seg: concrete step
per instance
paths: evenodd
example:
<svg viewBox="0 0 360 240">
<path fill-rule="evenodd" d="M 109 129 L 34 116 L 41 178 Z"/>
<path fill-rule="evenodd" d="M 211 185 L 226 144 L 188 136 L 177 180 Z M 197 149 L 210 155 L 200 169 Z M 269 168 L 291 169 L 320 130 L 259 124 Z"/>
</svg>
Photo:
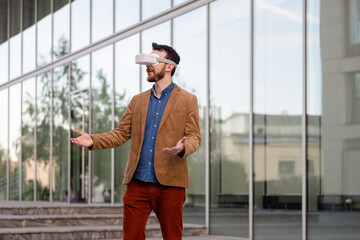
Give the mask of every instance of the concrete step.
<svg viewBox="0 0 360 240">
<path fill-rule="evenodd" d="M 117 239 L 122 238 L 123 234 L 122 227 L 120 226 L 68 226 L 64 227 L 48 227 L 26 228 L 10 228 L 0 229 L 0 239 L 21 239 L 26 240 L 49 239 L 53 240 L 88 239 Z M 183 236 L 204 236 L 206 233 L 206 227 L 201 225 L 184 224 Z M 161 238 L 161 232 L 159 224 L 152 224 L 148 225 L 145 233 L 148 238 Z"/>
<path fill-rule="evenodd" d="M 123 220 L 123 214 L 96 214 L 88 215 L 84 214 L 68 215 L 63 214 L 61 215 L 32 215 L 34 216 L 26 215 L 21 216 L 19 215 L 0 215 L 0 228 L 4 228 L 37 227 L 44 227 L 77 226 L 122 226 Z M 155 214 L 151 214 L 148 220 L 148 224 L 158 224 L 158 221 Z"/>
<path fill-rule="evenodd" d="M 94 204 L 55 204 L 51 205 L 38 203 L 36 204 L 26 204 L 24 205 L 19 203 L 15 206 L 9 204 L 5 205 L 6 206 L 1 205 L 0 210 L 0 215 L 58 215 L 63 214 L 67 215 L 74 214 L 122 214 L 123 210 L 123 205 L 114 205 L 98 204 L 100 205 Z"/>
</svg>

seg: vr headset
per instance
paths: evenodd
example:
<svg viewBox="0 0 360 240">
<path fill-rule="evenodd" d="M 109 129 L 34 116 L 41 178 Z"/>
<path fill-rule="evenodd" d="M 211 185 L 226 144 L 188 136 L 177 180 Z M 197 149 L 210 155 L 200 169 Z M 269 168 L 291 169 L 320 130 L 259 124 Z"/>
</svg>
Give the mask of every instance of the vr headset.
<svg viewBox="0 0 360 240">
<path fill-rule="evenodd" d="M 176 69 L 177 65 L 175 62 L 168 59 L 162 58 L 157 54 L 138 54 L 135 56 L 135 60 L 136 64 L 149 65 L 155 66 L 159 64 L 159 62 L 165 62 L 163 63 L 173 64 L 175 67 Z"/>
</svg>

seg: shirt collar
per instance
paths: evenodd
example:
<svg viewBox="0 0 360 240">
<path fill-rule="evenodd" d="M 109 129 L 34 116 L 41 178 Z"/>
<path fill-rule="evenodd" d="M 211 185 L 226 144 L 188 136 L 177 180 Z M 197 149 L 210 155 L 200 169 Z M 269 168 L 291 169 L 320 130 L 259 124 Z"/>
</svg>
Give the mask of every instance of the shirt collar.
<svg viewBox="0 0 360 240">
<path fill-rule="evenodd" d="M 172 91 L 174 87 L 175 86 L 173 82 L 171 82 L 171 84 L 164 89 L 161 93 L 162 97 L 164 95 L 169 95 Z M 155 96 L 155 83 L 152 88 L 152 92 Z"/>
</svg>

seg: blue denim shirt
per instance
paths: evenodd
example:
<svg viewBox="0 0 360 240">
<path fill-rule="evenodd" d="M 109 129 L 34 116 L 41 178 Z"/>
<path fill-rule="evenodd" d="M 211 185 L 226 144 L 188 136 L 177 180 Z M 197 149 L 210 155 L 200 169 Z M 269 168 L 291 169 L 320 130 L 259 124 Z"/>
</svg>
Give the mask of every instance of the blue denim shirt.
<svg viewBox="0 0 360 240">
<path fill-rule="evenodd" d="M 145 130 L 143 143 L 139 162 L 136 170 L 134 174 L 134 178 L 146 182 L 150 182 L 157 183 L 158 181 L 155 174 L 154 165 L 154 156 L 155 144 L 157 136 L 158 128 L 160 124 L 163 113 L 171 93 L 174 87 L 173 81 L 170 85 L 161 92 L 161 97 L 158 99 L 155 95 L 154 89 L 155 85 L 153 86 L 149 104 L 148 109 Z"/>
</svg>

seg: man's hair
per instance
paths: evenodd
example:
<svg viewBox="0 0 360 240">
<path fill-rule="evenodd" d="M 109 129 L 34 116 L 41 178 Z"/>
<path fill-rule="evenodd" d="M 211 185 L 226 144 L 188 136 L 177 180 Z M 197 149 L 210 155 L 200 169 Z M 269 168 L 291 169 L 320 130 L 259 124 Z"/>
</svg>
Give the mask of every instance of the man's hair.
<svg viewBox="0 0 360 240">
<path fill-rule="evenodd" d="M 164 51 L 168 54 L 166 56 L 165 58 L 173 61 L 178 65 L 180 61 L 180 57 L 176 51 L 171 47 L 167 45 L 161 45 L 153 42 L 152 45 L 153 50 Z M 176 66 L 172 69 L 171 76 L 173 76 L 176 70 Z"/>
</svg>

